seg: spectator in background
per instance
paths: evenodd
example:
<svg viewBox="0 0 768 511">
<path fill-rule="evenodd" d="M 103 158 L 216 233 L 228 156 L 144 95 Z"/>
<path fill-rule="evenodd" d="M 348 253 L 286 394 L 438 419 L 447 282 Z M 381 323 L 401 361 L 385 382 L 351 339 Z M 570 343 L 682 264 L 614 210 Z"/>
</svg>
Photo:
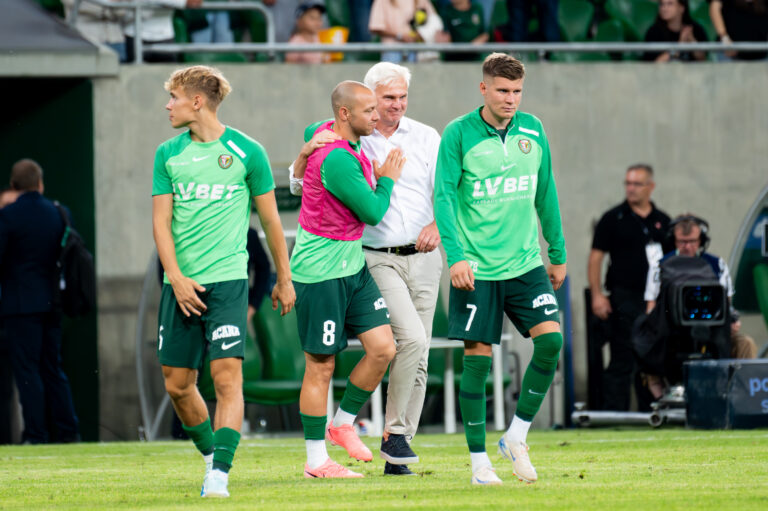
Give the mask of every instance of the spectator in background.
<svg viewBox="0 0 768 511">
<path fill-rule="evenodd" d="M 707 36 L 703 27 L 692 19 L 689 10 L 688 0 L 659 0 L 659 6 L 658 15 L 654 23 L 645 34 L 645 42 L 669 42 L 690 43 L 703 42 L 707 41 Z M 706 53 L 702 51 L 687 52 L 665 52 L 646 52 L 643 56 L 644 61 L 667 62 L 672 60 L 689 61 L 699 61 L 706 60 Z"/>
<path fill-rule="evenodd" d="M 319 33 L 323 26 L 324 21 L 325 7 L 323 3 L 318 1 L 312 1 L 300 4 L 296 11 L 296 21 L 293 34 L 288 42 L 292 44 L 320 44 Z M 321 63 L 330 61 L 326 52 L 287 52 L 285 55 L 285 62 L 294 63 Z"/>
<path fill-rule="evenodd" d="M 2 322 L 0 320 L 0 444 L 11 444 L 14 440 L 14 419 L 16 404 L 13 388 L 13 368 L 10 357 L 9 347 Z M 15 202 L 19 192 L 8 187 L 4 188 L 0 192 L 0 209 Z M 2 291 L 0 288 L 0 301 L 2 298 Z"/>
<path fill-rule="evenodd" d="M 173 24 L 173 9 L 196 8 L 202 4 L 202 0 L 163 0 L 163 4 L 169 7 L 159 9 L 147 8 L 142 10 L 141 37 L 143 43 L 173 43 L 175 34 Z M 128 63 L 136 60 L 134 48 L 134 38 L 136 37 L 133 11 L 129 9 L 123 20 L 127 57 Z M 178 55 L 174 54 L 144 52 L 142 59 L 146 62 L 175 62 L 179 60 Z M 138 0 L 143 3 L 150 4 L 156 3 L 156 0 Z"/>
<path fill-rule="evenodd" d="M 106 45 L 113 49 L 118 55 L 120 62 L 126 62 L 127 58 L 125 39 L 120 21 L 123 14 L 120 10 L 107 8 L 81 0 L 77 12 L 77 21 L 74 26 L 83 35 L 93 40 Z M 75 13 L 73 11 L 75 0 L 62 0 L 67 20 L 71 19 Z"/>
<path fill-rule="evenodd" d="M 606 212 L 597 224 L 588 263 L 588 278 L 591 294 L 591 311 L 602 320 L 610 322 L 610 362 L 603 376 L 603 409 L 610 410 L 627 411 L 630 407 L 630 390 L 635 368 L 635 360 L 631 339 L 632 326 L 636 318 L 645 312 L 644 293 L 647 273 L 651 263 L 660 258 L 663 253 L 662 243 L 670 221 L 668 215 L 656 208 L 650 198 L 655 186 L 652 166 L 645 164 L 635 164 L 627 169 L 624 182 L 626 197 L 624 202 Z M 604 287 L 610 292 L 610 297 L 605 296 L 601 282 L 602 263 L 606 253 L 611 257 Z"/>
<path fill-rule="evenodd" d="M 483 15 L 483 22 L 485 27 L 490 27 L 495 6 L 497 0 L 472 0 L 472 3 L 477 4 L 482 7 Z M 451 4 L 453 0 L 438 0 L 437 3 L 438 11 L 442 11 L 443 8 Z"/>
<path fill-rule="evenodd" d="M 726 45 L 735 42 L 766 42 L 768 38 L 768 0 L 708 0 L 710 3 L 709 14 L 719 40 Z M 747 53 L 725 52 L 723 59 L 758 60 L 766 58 L 766 52 L 753 52 Z"/>
<path fill-rule="evenodd" d="M 45 443 L 52 439 L 61 442 L 79 441 L 78 423 L 68 380 L 61 367 L 61 316 L 54 295 L 58 282 L 57 260 L 64 228 L 64 221 L 58 208 L 42 195 L 44 189 L 42 168 L 35 162 L 25 158 L 15 163 L 11 171 L 10 187 L 20 193 L 17 200 L 0 211 L 0 316 L 4 325 L 12 365 L 23 413 L 24 425 L 23 441 L 29 443 Z M 55 427 L 55 435 L 50 438 L 46 422 L 48 414 Z"/>
<path fill-rule="evenodd" d="M 369 28 L 369 24 L 372 0 L 351 0 L 348 2 L 350 17 L 350 42 L 371 42 L 371 34 Z"/>
<path fill-rule="evenodd" d="M 524 42 L 540 40 L 546 42 L 556 42 L 560 40 L 560 33 L 558 19 L 558 0 L 506 0 L 508 15 L 508 24 L 499 27 L 499 33 L 504 41 L 515 42 Z M 529 34 L 528 29 L 534 5 L 536 9 L 539 22 L 539 32 L 533 36 Z"/>
<path fill-rule="evenodd" d="M 416 30 L 416 25 L 422 24 L 416 18 L 417 12 L 422 10 L 427 21 L 431 16 L 438 16 L 430 0 L 374 0 L 371 9 L 371 14 L 369 22 L 370 33 L 380 36 L 382 44 L 390 44 L 402 42 L 408 43 L 421 42 L 422 38 Z M 397 63 L 403 61 L 414 62 L 418 59 L 416 52 L 405 52 L 405 56 L 402 51 L 382 51 L 380 60 Z"/>
<path fill-rule="evenodd" d="M 294 30 L 297 8 L 301 5 L 301 0 L 262 0 L 264 5 L 268 8 L 272 15 L 274 25 L 276 42 L 288 42 Z"/>
<path fill-rule="evenodd" d="M 457 42 L 481 45 L 487 42 L 489 38 L 484 21 L 483 6 L 470 0 L 451 0 L 449 5 L 445 6 L 440 12 L 446 31 L 446 42 Z M 443 59 L 447 61 L 464 61 L 477 60 L 481 57 L 479 53 L 446 53 Z"/>
<path fill-rule="evenodd" d="M 202 22 L 203 22 L 199 28 L 190 32 L 190 38 L 193 43 L 234 43 L 234 35 L 231 29 L 231 19 L 230 12 L 225 10 L 217 10 L 215 11 L 191 11 L 196 14 L 199 14 Z M 217 0 L 222 2 L 235 1 L 233 0 Z"/>
</svg>

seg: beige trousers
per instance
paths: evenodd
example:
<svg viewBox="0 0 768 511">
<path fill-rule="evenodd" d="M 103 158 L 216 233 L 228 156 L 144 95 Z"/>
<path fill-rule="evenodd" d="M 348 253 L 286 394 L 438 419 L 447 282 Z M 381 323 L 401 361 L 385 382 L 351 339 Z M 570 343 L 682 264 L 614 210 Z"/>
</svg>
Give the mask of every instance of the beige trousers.
<svg viewBox="0 0 768 511">
<path fill-rule="evenodd" d="M 416 434 L 424 401 L 427 379 L 427 366 L 433 319 L 438 293 L 442 263 L 440 251 L 436 249 L 431 252 L 402 256 L 369 250 L 365 250 L 366 263 L 388 306 L 392 330 L 397 344 L 396 354 L 390 366 L 384 430 L 393 434 L 404 434 L 409 441 Z"/>
</svg>

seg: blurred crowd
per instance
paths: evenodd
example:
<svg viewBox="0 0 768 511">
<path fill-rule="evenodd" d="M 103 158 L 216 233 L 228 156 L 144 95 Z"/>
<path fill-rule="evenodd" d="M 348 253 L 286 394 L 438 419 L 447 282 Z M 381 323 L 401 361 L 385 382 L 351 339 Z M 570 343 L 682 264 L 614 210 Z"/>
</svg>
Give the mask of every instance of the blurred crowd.
<svg viewBox="0 0 768 511">
<path fill-rule="evenodd" d="M 726 46 L 736 42 L 768 42 L 768 9 L 766 0 L 262 0 L 263 10 L 198 10 L 203 0 L 163 0 L 161 8 L 144 10 L 141 26 L 143 43 L 222 43 L 267 41 L 267 16 L 271 17 L 276 42 L 308 45 L 325 43 L 376 42 L 386 45 L 401 43 L 469 43 L 480 47 L 489 42 L 666 42 L 670 43 L 721 42 Z M 132 11 L 103 7 L 85 0 L 37 0 L 70 20 L 77 9 L 77 29 L 90 38 L 112 47 L 123 62 L 133 61 L 135 28 Z M 330 53 L 318 51 L 289 52 L 280 58 L 292 63 L 323 63 L 346 59 L 381 60 L 394 62 L 475 60 L 482 59 L 488 52 L 414 52 L 389 48 L 375 55 Z M 586 53 L 546 53 L 544 57 L 553 60 L 644 60 L 657 62 L 744 59 L 766 59 L 766 53 L 723 51 L 709 54 L 701 51 L 660 52 Z M 263 60 L 267 57 L 232 53 L 187 54 L 154 53 L 146 51 L 144 61 L 238 61 Z M 141 0 L 150 5 L 159 3 L 154 0 Z M 225 3 L 240 0 L 210 0 Z"/>
</svg>

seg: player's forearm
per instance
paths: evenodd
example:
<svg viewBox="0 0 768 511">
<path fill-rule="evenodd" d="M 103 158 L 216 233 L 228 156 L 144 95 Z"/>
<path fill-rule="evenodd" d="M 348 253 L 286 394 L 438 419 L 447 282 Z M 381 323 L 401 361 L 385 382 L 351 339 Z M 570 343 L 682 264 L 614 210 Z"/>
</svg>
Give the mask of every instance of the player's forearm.
<svg viewBox="0 0 768 511">
<path fill-rule="evenodd" d="M 371 192 L 369 187 L 365 194 L 357 193 L 350 189 L 342 201 L 357 215 L 360 220 L 369 225 L 376 225 L 381 221 L 388 210 L 394 181 L 388 177 L 381 177 L 378 181 L 376 190 Z"/>
<path fill-rule="evenodd" d="M 441 186 L 436 186 L 435 193 L 434 207 L 435 211 L 435 222 L 438 228 L 443 246 L 446 252 L 447 260 L 449 267 L 457 262 L 465 259 L 463 249 L 458 239 L 458 231 L 456 221 L 456 195 L 455 190 L 446 190 Z"/>
<path fill-rule="evenodd" d="M 164 270 L 168 278 L 169 282 L 173 283 L 183 276 L 177 260 L 174 242 L 171 229 L 171 220 L 170 216 L 166 217 L 162 215 L 153 215 L 153 233 L 159 257 Z"/>
<path fill-rule="evenodd" d="M 291 275 L 286 243 L 281 224 L 278 218 L 277 221 L 263 225 L 265 231 L 267 243 L 275 263 L 278 282 L 287 282 L 291 281 Z"/>
<path fill-rule="evenodd" d="M 257 211 L 259 215 L 261 223 L 265 233 L 266 240 L 276 268 L 278 282 L 289 282 L 291 279 L 291 275 L 286 243 L 273 191 L 268 192 L 268 193 L 255 197 Z"/>
<path fill-rule="evenodd" d="M 548 244 L 548 255 L 552 264 L 566 264 L 566 250 L 559 205 L 559 202 L 555 185 L 550 173 L 544 183 L 539 183 L 535 205 L 541 223 L 543 236 Z"/>
<path fill-rule="evenodd" d="M 363 222 L 370 225 L 375 225 L 379 223 L 387 211 L 394 182 L 390 177 L 383 177 L 379 179 L 375 190 L 372 189 L 361 172 L 357 163 L 350 165 L 335 165 L 325 162 L 322 167 L 323 181 L 328 191 L 336 197 L 356 215 Z"/>
</svg>

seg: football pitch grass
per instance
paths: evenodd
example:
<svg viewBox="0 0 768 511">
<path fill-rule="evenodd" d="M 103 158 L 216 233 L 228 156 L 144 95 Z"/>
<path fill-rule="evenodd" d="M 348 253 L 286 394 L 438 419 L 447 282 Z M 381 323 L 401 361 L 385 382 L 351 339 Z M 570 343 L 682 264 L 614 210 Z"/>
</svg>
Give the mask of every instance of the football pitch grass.
<svg viewBox="0 0 768 511">
<path fill-rule="evenodd" d="M 269 510 L 290 511 L 302 509 L 366 510 L 449 509 L 615 510 L 620 509 L 657 510 L 768 510 L 768 430 L 738 431 L 705 431 L 668 427 L 660 429 L 638 428 L 582 429 L 530 432 L 530 456 L 539 473 L 539 482 L 528 486 L 514 478 L 510 463 L 496 454 L 495 442 L 500 433 L 488 432 L 488 452 L 504 484 L 498 487 L 471 487 L 469 458 L 463 435 L 418 435 L 412 444 L 422 461 L 410 467 L 419 474 L 415 477 L 382 476 L 384 462 L 378 456 L 377 438 L 363 438 L 374 453 L 373 463 L 353 462 L 340 447 L 328 447 L 332 458 L 366 474 L 362 480 L 310 480 L 303 477 L 305 452 L 302 438 L 249 438 L 241 442 L 230 477 L 230 499 L 200 499 L 199 493 L 204 469 L 202 459 L 189 441 L 142 443 L 89 443 L 70 445 L 0 447 L 0 509 L 184 509 Z"/>
</svg>

